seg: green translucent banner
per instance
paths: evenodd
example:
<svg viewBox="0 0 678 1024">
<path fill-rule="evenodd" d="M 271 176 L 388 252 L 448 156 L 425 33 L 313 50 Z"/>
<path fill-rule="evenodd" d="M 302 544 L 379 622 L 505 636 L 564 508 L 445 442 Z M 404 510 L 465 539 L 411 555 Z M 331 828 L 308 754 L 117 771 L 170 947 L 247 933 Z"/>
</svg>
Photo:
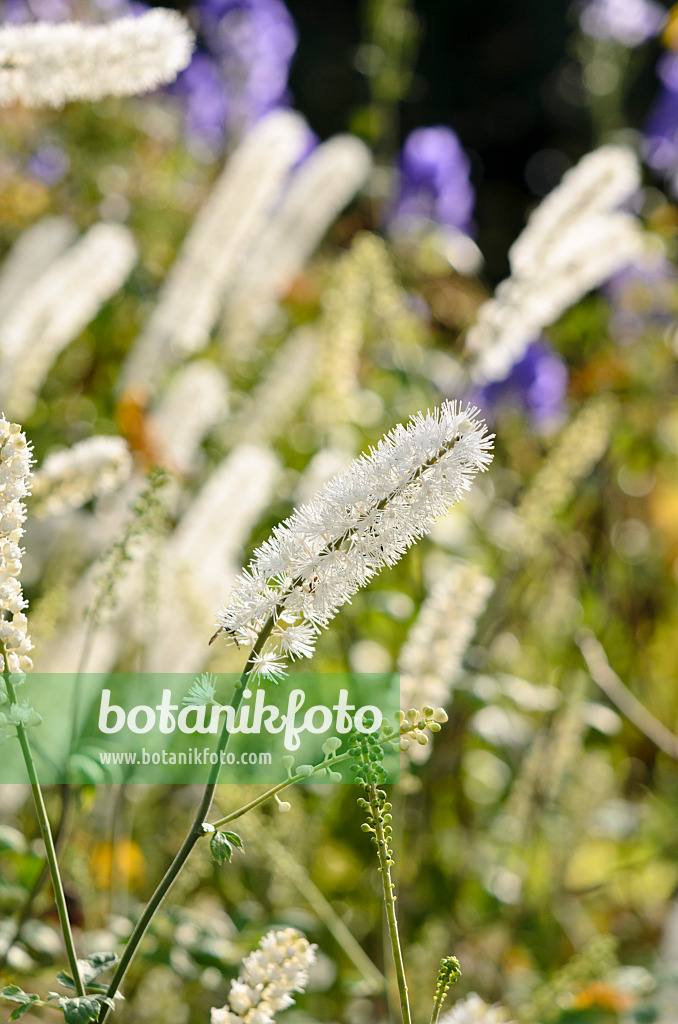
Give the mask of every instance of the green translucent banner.
<svg viewBox="0 0 678 1024">
<path fill-rule="evenodd" d="M 238 675 L 145 674 L 33 674 L 29 675 L 16 693 L 16 707 L 6 698 L 0 705 L 6 742 L 0 750 L 0 784 L 26 782 L 26 770 L 12 723 L 20 714 L 28 721 L 30 706 L 42 720 L 26 728 L 41 782 L 45 784 L 76 783 L 189 784 L 206 782 L 214 764 L 220 764 L 219 783 L 274 785 L 287 777 L 288 772 L 305 775 L 311 783 L 352 782 L 351 759 L 347 754 L 353 736 L 380 736 L 388 782 L 398 781 L 398 765 L 396 716 L 399 706 L 399 676 L 392 674 L 330 674 L 302 673 L 290 675 L 283 684 L 258 686 L 251 682 L 240 696 Z"/>
</svg>

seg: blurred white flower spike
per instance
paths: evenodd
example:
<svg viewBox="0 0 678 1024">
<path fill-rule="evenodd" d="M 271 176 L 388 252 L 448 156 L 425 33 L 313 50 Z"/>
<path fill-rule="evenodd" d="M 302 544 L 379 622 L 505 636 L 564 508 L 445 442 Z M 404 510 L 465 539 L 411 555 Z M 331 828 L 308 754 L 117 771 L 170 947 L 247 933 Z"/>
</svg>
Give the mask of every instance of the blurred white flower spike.
<svg viewBox="0 0 678 1024">
<path fill-rule="evenodd" d="M 637 218 L 616 208 L 635 193 L 641 183 L 639 166 L 635 154 L 628 148 L 609 144 L 584 157 L 578 165 L 565 174 L 560 184 L 542 202 L 509 252 L 512 275 L 500 284 L 494 297 L 481 306 L 476 324 L 467 333 L 467 347 L 472 357 L 470 372 L 472 379 L 479 384 L 502 379 L 521 358 L 530 342 L 589 291 L 638 258 L 647 246 Z"/>
<path fill-rule="evenodd" d="M 175 11 L 158 8 L 135 17 L 120 18 L 103 25 L 91 25 L 69 22 L 58 24 L 41 22 L 0 28 L 0 105 L 18 102 L 28 107 L 60 107 L 72 100 L 98 100 L 108 96 L 124 96 L 144 93 L 171 82 L 190 61 L 194 45 L 194 36 L 186 20 Z"/>
<path fill-rule="evenodd" d="M 217 635 L 222 634 L 252 648 L 253 674 L 276 679 L 282 675 L 287 658 L 311 657 L 317 635 L 347 601 L 379 571 L 398 562 L 409 547 L 428 532 L 433 521 L 461 499 L 478 472 L 486 469 L 491 461 L 492 437 L 476 417 L 477 409 L 447 402 L 432 412 L 416 414 L 407 425 L 399 424 L 368 453 L 353 461 L 346 471 L 334 477 L 306 504 L 273 530 L 271 537 L 256 551 L 247 569 L 236 580 L 229 602 L 219 615 Z"/>
<path fill-rule="evenodd" d="M 115 436 L 94 436 L 65 449 L 50 453 L 35 474 L 32 491 L 34 501 L 38 503 L 40 512 L 44 515 L 55 515 L 81 506 L 94 497 L 99 497 L 111 492 L 128 479 L 132 472 L 133 460 L 127 444 L 123 438 Z"/>
<path fill-rule="evenodd" d="M 212 1008 L 210 1024 L 273 1024 L 275 1014 L 294 1004 L 293 992 L 303 992 L 308 982 L 309 972 L 315 961 L 317 946 L 308 942 L 294 927 L 276 931 L 271 931 L 262 938 L 257 949 L 242 961 L 240 976 L 232 981 L 227 1005 L 222 1008 Z"/>
</svg>

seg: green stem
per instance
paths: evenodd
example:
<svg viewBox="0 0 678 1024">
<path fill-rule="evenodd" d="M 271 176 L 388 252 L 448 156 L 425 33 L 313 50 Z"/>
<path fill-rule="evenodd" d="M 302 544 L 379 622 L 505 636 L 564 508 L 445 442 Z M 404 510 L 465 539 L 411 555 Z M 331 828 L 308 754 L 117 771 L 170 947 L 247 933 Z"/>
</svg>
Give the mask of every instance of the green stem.
<svg viewBox="0 0 678 1024">
<path fill-rule="evenodd" d="M 310 781 L 313 775 L 295 775 L 276 785 L 245 805 L 221 819 L 213 823 L 214 828 L 219 828 L 242 816 L 273 797 L 284 789 L 298 782 Z M 315 767 L 313 774 L 325 768 L 329 768 L 348 759 L 350 755 L 347 751 Z"/>
<path fill-rule="evenodd" d="M 79 997 L 85 995 L 85 989 L 80 974 L 70 922 L 52 834 L 43 797 L 25 728 L 22 724 L 17 724 L 16 729 L 30 783 L 52 883 L 61 929 L 76 993 Z M 7 692 L 12 704 L 17 703 L 14 688 L 7 673 L 5 677 Z"/>
<path fill-rule="evenodd" d="M 113 1000 L 122 983 L 128 968 L 152 920 L 199 839 L 206 834 L 204 827 L 213 799 L 221 768 L 221 753 L 226 750 L 231 735 L 226 717 L 216 748 L 216 762 L 212 767 L 198 808 L 189 830 L 179 850 L 150 899 L 129 938 L 107 991 L 107 996 Z M 275 621 L 273 614 L 262 629 L 244 667 L 242 674 L 236 685 L 231 705 L 235 716 L 242 700 L 244 690 L 256 656 L 260 653 L 273 628 Z M 103 1004 L 98 1019 L 99 1024 L 104 1024 L 110 1008 Z"/>
<path fill-rule="evenodd" d="M 369 789 L 368 799 L 370 806 L 370 812 L 374 821 L 374 830 L 377 842 L 376 847 L 380 865 L 380 872 L 382 879 L 384 902 L 386 910 L 389 937 L 395 968 L 397 985 L 402 1016 L 403 1024 L 411 1024 L 411 1017 L 402 951 L 399 936 L 395 905 L 394 885 L 391 878 L 388 850 L 390 842 L 384 832 L 376 785 L 372 784 Z"/>
</svg>

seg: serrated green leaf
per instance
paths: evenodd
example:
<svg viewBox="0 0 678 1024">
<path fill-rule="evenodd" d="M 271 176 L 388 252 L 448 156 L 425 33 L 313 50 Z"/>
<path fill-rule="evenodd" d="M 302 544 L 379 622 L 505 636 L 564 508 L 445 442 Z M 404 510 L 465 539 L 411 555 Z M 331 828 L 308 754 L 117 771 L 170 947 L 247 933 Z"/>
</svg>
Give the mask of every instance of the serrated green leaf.
<svg viewBox="0 0 678 1024">
<path fill-rule="evenodd" d="M 65 972 L 59 971 L 56 977 L 57 982 L 64 987 L 69 988 L 75 990 L 75 985 L 72 977 Z"/>
<path fill-rule="evenodd" d="M 0 997 L 16 1003 L 30 1005 L 34 1002 L 39 999 L 39 995 L 26 993 L 18 985 L 9 985 L 0 990 Z"/>
<path fill-rule="evenodd" d="M 118 957 L 112 952 L 107 951 L 93 954 L 80 962 L 80 971 L 83 982 L 86 986 L 104 972 L 113 968 L 118 963 Z"/>
<path fill-rule="evenodd" d="M 217 864 L 222 865 L 225 859 L 230 862 L 232 854 L 232 847 L 224 833 L 216 832 L 210 837 L 210 849 L 213 857 Z"/>
<path fill-rule="evenodd" d="M 227 831 L 223 833 L 230 844 L 235 847 L 242 852 L 244 852 L 244 845 L 242 840 L 240 836 L 236 833 Z"/>
<path fill-rule="evenodd" d="M 10 1022 L 17 1020 L 30 1010 L 34 1003 L 39 1000 L 39 996 L 34 996 L 27 1002 L 25 1004 L 18 1007 L 12 1012 L 9 1018 Z"/>
<path fill-rule="evenodd" d="M 85 997 L 63 998 L 59 1000 L 59 1006 L 63 1011 L 66 1024 L 87 1024 L 98 1017 L 100 1006 L 98 998 Z"/>
</svg>

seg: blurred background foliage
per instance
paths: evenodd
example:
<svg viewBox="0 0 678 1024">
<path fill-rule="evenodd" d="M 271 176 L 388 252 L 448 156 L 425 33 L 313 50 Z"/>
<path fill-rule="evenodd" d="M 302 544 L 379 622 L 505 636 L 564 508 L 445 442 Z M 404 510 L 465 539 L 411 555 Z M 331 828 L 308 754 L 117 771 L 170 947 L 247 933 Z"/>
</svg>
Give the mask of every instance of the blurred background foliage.
<svg viewBox="0 0 678 1024">
<path fill-rule="evenodd" d="M 657 274 L 618 276 L 565 313 L 530 352 L 519 374 L 476 395 L 497 434 L 495 464 L 466 502 L 398 565 L 357 596 L 321 640 L 314 669 L 380 671 L 396 668 L 404 639 L 433 583 L 461 560 L 477 565 L 495 584 L 446 704 L 450 719 L 422 763 L 407 763 L 393 797 L 398 905 L 416 1021 L 428 1019 L 439 958 L 457 954 L 464 974 L 454 991 L 502 1001 L 520 1024 L 678 1021 L 678 779 L 674 759 L 618 711 L 596 636 L 623 684 L 670 730 L 678 731 L 678 440 L 675 241 L 678 223 L 669 165 L 649 167 L 633 209 L 662 243 Z M 588 36 L 577 25 L 580 9 L 559 0 L 291 1 L 263 64 L 283 63 L 282 90 L 321 140 L 349 130 L 373 147 L 376 169 L 368 188 L 350 203 L 286 292 L 272 325 L 247 348 L 223 346 L 216 331 L 203 354 L 228 380 L 229 407 L 198 448 L 194 464 L 173 473 L 162 517 L 145 531 L 158 542 L 127 555 L 132 568 L 113 577 L 122 609 L 109 611 L 117 668 L 143 667 L 162 591 L 152 585 L 163 547 L 206 480 L 237 445 L 255 438 L 273 450 L 284 468 L 242 545 L 243 559 L 294 506 L 314 455 L 327 448 L 354 455 L 413 412 L 454 396 L 465 330 L 508 267 L 507 253 L 532 208 L 588 149 L 611 139 L 644 149 L 650 111 L 668 85 L 656 76 L 657 60 L 672 54 L 673 37 L 655 32 L 636 46 Z M 26 565 L 32 631 L 45 664 L 77 666 L 80 650 L 53 653 L 87 605 L 80 574 L 109 565 L 104 556 L 159 450 L 150 442 L 148 405 L 120 387 L 121 366 L 157 300 L 159 288 L 228 154 L 264 110 L 225 108 L 214 68 L 223 60 L 213 29 L 228 4 L 205 0 L 199 8 L 183 8 L 201 32 L 201 68 L 149 99 L 69 105 L 64 112 L 4 111 L 0 150 L 0 233 L 4 252 L 41 217 L 66 214 L 83 230 L 99 219 L 126 223 L 140 248 L 139 261 L 125 285 L 59 356 L 24 424 L 40 464 L 49 452 L 98 434 L 122 435 L 134 455 L 134 487 L 28 526 Z M 382 973 L 390 974 L 376 871 L 350 787 L 299 787 L 286 814 L 267 804 L 241 821 L 246 855 L 219 869 L 201 849 L 193 856 L 128 977 L 120 1021 L 197 1024 L 222 1002 L 242 956 L 273 923 L 299 926 L 320 948 L 320 966 L 287 1021 L 367 1024 L 389 1018 Z M 196 800 L 196 790 L 133 786 L 121 779 L 49 793 L 50 811 L 62 825 L 62 863 L 82 950 L 109 948 L 125 936 L 176 848 Z M 431 124 L 453 128 L 468 159 L 475 204 L 463 237 L 473 237 L 485 264 L 461 264 L 434 232 L 413 240 L 393 235 L 388 223 L 399 188 L 391 173 L 410 131 Z M 23 788 L 3 787 L 0 856 L 1 935 L 9 937 L 42 868 L 32 807 Z M 47 887 L 42 887 L 3 968 L 6 978 L 47 988 L 60 955 Z M 316 328 L 325 361 L 304 395 L 294 396 L 278 356 L 299 324 Z M 75 16 L 98 20 L 128 12 L 122 1 L 5 0 L 6 20 Z M 273 364 L 274 421 L 259 437 L 249 404 Z M 137 565 L 151 582 L 142 610 L 125 599 Z M 239 652 L 215 645 L 209 668 L 237 670 Z M 216 801 L 225 814 L 252 793 L 227 784 Z M 509 529 L 517 512 L 529 526 L 530 543 L 521 547 Z M 197 605 L 205 644 L 213 628 L 210 610 Z M 538 475 L 556 460 L 555 485 Z M 230 509 L 224 503 L 220 529 L 228 532 Z"/>
</svg>

